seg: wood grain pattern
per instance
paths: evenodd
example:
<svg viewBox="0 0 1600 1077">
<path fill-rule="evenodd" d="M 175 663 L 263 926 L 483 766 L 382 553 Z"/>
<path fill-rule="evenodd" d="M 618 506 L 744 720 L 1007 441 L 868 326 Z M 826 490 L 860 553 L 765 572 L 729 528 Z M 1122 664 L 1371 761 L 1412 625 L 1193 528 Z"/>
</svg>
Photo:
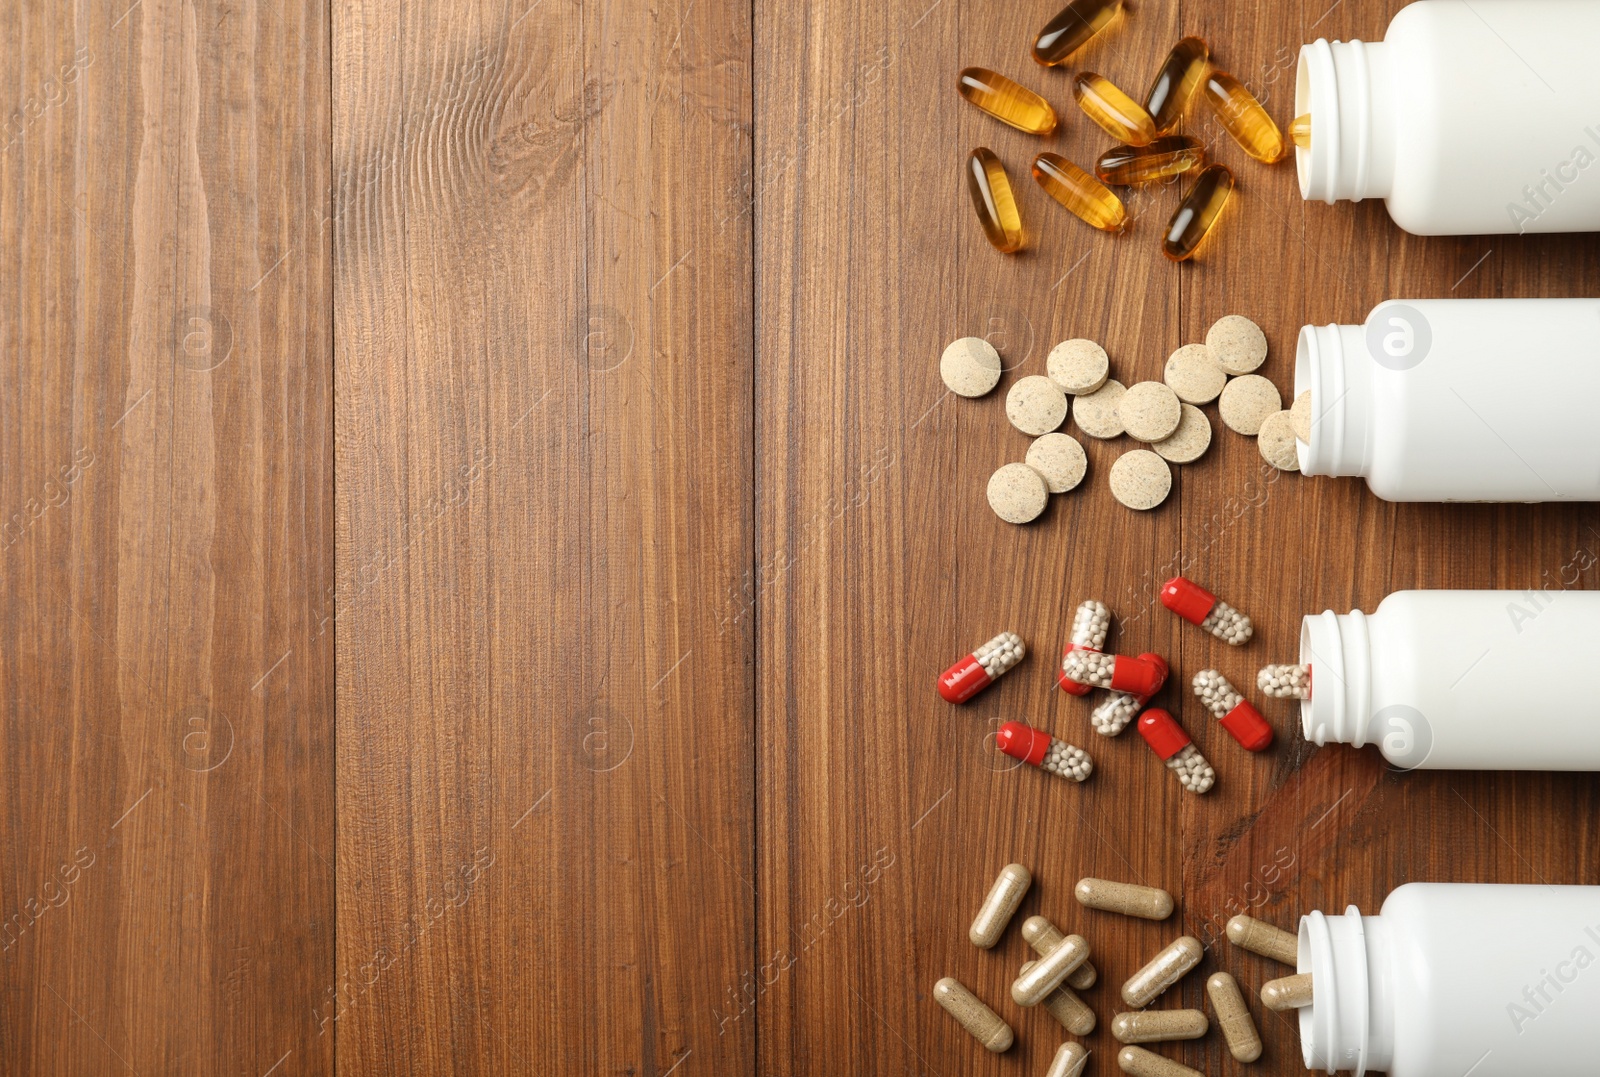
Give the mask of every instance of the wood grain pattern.
<svg viewBox="0 0 1600 1077">
<path fill-rule="evenodd" d="M 331 972 L 333 937 L 333 649 L 322 619 L 333 554 L 329 255 L 323 211 L 329 124 L 327 13 L 319 2 L 211 7 L 173 0 L 134 4 L 7 4 L 0 12 L 7 125 L 0 167 L 0 312 L 0 620 L 0 732 L 4 743 L 0 791 L 0 1071 L 19 1074 L 328 1072 L 333 1048 L 311 1016 Z"/>
</svg>

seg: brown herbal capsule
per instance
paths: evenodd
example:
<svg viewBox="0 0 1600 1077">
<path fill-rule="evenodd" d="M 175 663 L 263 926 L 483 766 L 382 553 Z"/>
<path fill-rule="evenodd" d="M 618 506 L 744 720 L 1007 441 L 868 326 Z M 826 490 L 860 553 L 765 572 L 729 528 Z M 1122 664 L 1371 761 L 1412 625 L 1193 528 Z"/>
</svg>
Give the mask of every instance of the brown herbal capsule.
<svg viewBox="0 0 1600 1077">
<path fill-rule="evenodd" d="M 1048 955 L 1066 937 L 1046 917 L 1035 915 L 1025 920 L 1022 926 L 1023 937 L 1040 956 Z M 1079 991 L 1088 990 L 1097 982 L 1097 971 L 1090 960 L 1087 959 L 1066 978 L 1066 983 L 1072 988 Z"/>
<path fill-rule="evenodd" d="M 1024 897 L 1032 881 L 1031 873 L 1023 865 L 1012 863 L 1002 869 L 987 895 L 969 930 L 969 939 L 974 945 L 984 949 L 992 948 L 998 941 Z"/>
<path fill-rule="evenodd" d="M 1078 1043 L 1069 1042 L 1061 1045 L 1044 1077 L 1080 1077 L 1087 1061 L 1089 1054 L 1088 1050 Z"/>
<path fill-rule="evenodd" d="M 1200 962 L 1204 951 L 1199 941 L 1191 936 L 1182 936 L 1160 952 L 1130 978 L 1122 987 L 1121 998 L 1132 1008 L 1141 1009 L 1176 983 Z"/>
<path fill-rule="evenodd" d="M 1283 1011 L 1311 1005 L 1313 1001 L 1313 988 L 1311 973 L 1304 973 L 1270 981 L 1263 985 L 1260 995 L 1264 1006 L 1275 1011 Z"/>
<path fill-rule="evenodd" d="M 1226 926 L 1226 933 L 1231 943 L 1249 951 L 1293 967 L 1298 964 L 1298 939 L 1296 935 L 1264 922 L 1245 915 L 1239 915 L 1230 919 Z"/>
<path fill-rule="evenodd" d="M 1119 1067 L 1131 1077 L 1205 1077 L 1202 1073 L 1173 1060 L 1137 1046 L 1127 1046 L 1120 1051 L 1117 1059 Z"/>
<path fill-rule="evenodd" d="M 1236 980 L 1227 972 L 1218 972 L 1207 980 L 1207 992 L 1231 1054 L 1239 1062 L 1247 1063 L 1256 1061 L 1262 1053 L 1262 1041 Z"/>
<path fill-rule="evenodd" d="M 1111 1026 L 1114 1037 L 1120 1042 L 1127 1044 L 1195 1039 L 1204 1036 L 1209 1028 L 1209 1022 L 1202 1011 L 1193 1009 L 1179 1009 L 1121 1013 L 1116 1015 Z"/>
<path fill-rule="evenodd" d="M 1067 975 L 1089 956 L 1089 945 L 1080 935 L 1068 935 L 1060 944 L 1033 964 L 1014 981 L 1011 990 L 1012 998 L 1018 1005 L 1026 1007 L 1036 1005 L 1065 981 Z"/>
<path fill-rule="evenodd" d="M 1093 1031 L 1097 1020 L 1094 1013 L 1075 992 L 1063 984 L 1047 995 L 1041 1004 L 1071 1034 L 1085 1036 Z M 1023 963 L 1018 973 L 1025 974 L 1036 965 L 1036 960 Z"/>
<path fill-rule="evenodd" d="M 1079 880 L 1074 889 L 1074 895 L 1079 903 L 1091 908 L 1152 920 L 1164 920 L 1173 913 L 1174 903 L 1170 893 L 1158 888 L 1089 877 Z"/>
<path fill-rule="evenodd" d="M 934 985 L 935 1000 L 988 1050 L 995 1053 L 1003 1052 L 1011 1047 L 1014 1041 L 1014 1033 L 1008 1024 L 955 978 L 945 976 Z"/>
<path fill-rule="evenodd" d="M 1157 130 L 1163 132 L 1169 131 L 1182 119 L 1194 92 L 1198 88 L 1209 69 L 1209 50 L 1205 41 L 1195 36 L 1186 36 L 1177 43 L 1169 53 L 1147 94 L 1145 107 L 1154 120 Z"/>
</svg>

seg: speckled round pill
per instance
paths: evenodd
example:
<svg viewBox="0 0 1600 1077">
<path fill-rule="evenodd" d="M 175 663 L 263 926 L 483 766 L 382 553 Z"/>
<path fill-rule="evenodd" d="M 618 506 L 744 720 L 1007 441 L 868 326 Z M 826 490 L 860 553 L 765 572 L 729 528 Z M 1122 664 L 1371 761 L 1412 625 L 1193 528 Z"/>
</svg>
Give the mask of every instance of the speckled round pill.
<svg viewBox="0 0 1600 1077">
<path fill-rule="evenodd" d="M 1209 348 L 1203 344 L 1187 344 L 1174 351 L 1168 359 L 1164 369 L 1163 380 L 1183 402 L 1198 405 L 1208 403 L 1216 399 L 1226 384 L 1227 376 Z"/>
<path fill-rule="evenodd" d="M 1275 385 L 1265 377 L 1251 374 L 1234 378 L 1224 387 L 1219 400 L 1219 412 L 1224 424 L 1234 431 L 1249 436 L 1256 436 L 1265 417 L 1281 410 L 1281 398 Z"/>
<path fill-rule="evenodd" d="M 1126 391 L 1121 382 L 1109 377 L 1100 388 L 1091 393 L 1074 398 L 1073 417 L 1079 428 L 1087 435 L 1101 439 L 1116 438 L 1124 433 L 1119 407 L 1121 399 Z"/>
<path fill-rule="evenodd" d="M 1115 461 L 1110 470 L 1109 483 L 1114 497 L 1125 506 L 1137 510 L 1152 510 L 1164 501 L 1171 489 L 1171 472 L 1167 462 L 1151 450 L 1139 449 L 1124 454 Z"/>
<path fill-rule="evenodd" d="M 1064 392 L 1071 395 L 1079 395 L 1093 392 L 1105 383 L 1109 370 L 1108 356 L 1103 347 L 1093 341 L 1081 338 L 1075 338 L 1058 343 L 1050 352 L 1047 359 L 1047 376 Z"/>
<path fill-rule="evenodd" d="M 1290 411 L 1278 411 L 1268 416 L 1262 421 L 1257 436 L 1258 446 L 1264 459 L 1281 471 L 1299 471 L 1299 464 L 1292 419 Z"/>
<path fill-rule="evenodd" d="M 1007 395 L 1006 410 L 1008 418 L 1017 429 L 1032 436 L 1039 436 L 1058 429 L 1068 416 L 1068 397 L 1048 378 L 1041 375 L 1031 375 L 1021 379 L 1013 385 Z"/>
<path fill-rule="evenodd" d="M 1209 447 L 1212 437 L 1212 430 L 1208 417 L 1196 406 L 1184 402 L 1182 406 L 1182 415 L 1177 430 L 1167 438 L 1151 444 L 1150 449 L 1171 463 L 1185 464 L 1197 460 Z"/>
<path fill-rule="evenodd" d="M 1086 473 L 1087 457 L 1080 443 L 1066 433 L 1054 432 L 1042 436 L 1035 440 L 1026 453 L 1025 463 L 1043 477 L 1050 493 L 1063 493 L 1071 490 L 1080 484 Z"/>
<path fill-rule="evenodd" d="M 1004 465 L 994 472 L 988 484 L 987 495 L 990 505 L 1000 518 L 1014 524 L 1026 523 L 1035 519 L 1043 512 L 1049 496 L 1046 481 L 1037 471 L 1022 462 Z"/>
<path fill-rule="evenodd" d="M 1312 390 L 1305 390 L 1297 396 L 1290 410 L 1291 418 L 1295 437 L 1309 445 L 1311 436 L 1312 416 Z"/>
<path fill-rule="evenodd" d="M 1159 382 L 1147 381 L 1137 383 L 1126 390 L 1119 403 L 1119 414 L 1126 433 L 1137 440 L 1148 443 L 1165 439 L 1176 430 L 1181 419 L 1181 402 L 1171 388 Z"/>
<path fill-rule="evenodd" d="M 1206 343 L 1223 370 L 1230 375 L 1242 375 L 1251 373 L 1263 363 L 1268 351 L 1266 339 L 1261 329 L 1251 320 L 1239 315 L 1229 315 L 1221 318 L 1208 329 Z"/>
<path fill-rule="evenodd" d="M 1002 369 L 1001 359 L 995 348 L 986 340 L 976 337 L 964 337 L 950 343 L 943 352 L 940 363 L 940 375 L 949 390 L 961 396 L 971 398 L 981 397 L 993 390 L 1000 380 Z"/>
</svg>

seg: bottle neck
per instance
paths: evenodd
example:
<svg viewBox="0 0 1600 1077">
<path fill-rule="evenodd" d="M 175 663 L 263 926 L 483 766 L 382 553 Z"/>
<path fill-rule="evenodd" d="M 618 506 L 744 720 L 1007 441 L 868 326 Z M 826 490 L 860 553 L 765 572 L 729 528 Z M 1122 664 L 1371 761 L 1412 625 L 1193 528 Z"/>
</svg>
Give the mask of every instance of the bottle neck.
<svg viewBox="0 0 1600 1077">
<path fill-rule="evenodd" d="M 1361 1077 L 1369 1070 L 1388 1072 L 1393 1058 L 1395 1002 L 1392 965 L 1389 959 L 1382 916 L 1363 917 L 1353 904 L 1342 917 L 1313 912 L 1302 918 L 1299 931 L 1299 972 L 1310 972 L 1313 979 L 1313 1003 L 1297 1011 L 1304 1063 L 1309 1070 L 1323 1069 L 1330 1074 L 1344 1070 Z"/>
<path fill-rule="evenodd" d="M 1368 352 L 1362 325 L 1303 326 L 1298 337 L 1293 394 L 1311 390 L 1313 412 L 1310 442 L 1297 445 L 1302 473 L 1313 476 L 1365 476 L 1368 465 L 1373 389 L 1373 363 Z"/>
<path fill-rule="evenodd" d="M 1358 610 L 1342 615 L 1329 611 L 1303 618 L 1299 661 L 1311 666 L 1311 698 L 1301 701 L 1302 730 L 1306 739 L 1320 746 L 1330 742 L 1364 746 L 1370 739 L 1372 717 L 1371 700 L 1371 645 L 1368 616 Z"/>
<path fill-rule="evenodd" d="M 1310 149 L 1296 147 L 1297 172 L 1303 199 L 1329 202 L 1388 196 L 1393 188 L 1396 144 L 1390 48 L 1386 43 L 1343 42 L 1321 39 L 1302 47 L 1298 63 L 1295 101 L 1296 115 L 1311 115 Z"/>
</svg>

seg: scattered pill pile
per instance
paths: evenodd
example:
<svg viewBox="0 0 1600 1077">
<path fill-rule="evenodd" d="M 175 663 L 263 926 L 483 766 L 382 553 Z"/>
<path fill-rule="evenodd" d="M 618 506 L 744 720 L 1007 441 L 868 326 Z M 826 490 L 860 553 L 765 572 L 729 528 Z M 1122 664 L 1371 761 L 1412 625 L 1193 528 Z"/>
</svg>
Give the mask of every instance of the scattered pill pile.
<svg viewBox="0 0 1600 1077">
<path fill-rule="evenodd" d="M 1199 1072 L 1140 1045 L 1197 1040 L 1208 1035 L 1214 1023 L 1203 1010 L 1190 1008 L 1147 1009 L 1200 964 L 1206 951 L 1199 939 L 1184 933 L 1168 943 L 1120 984 L 1119 1001 L 1127 1009 L 1112 1016 L 1108 1030 L 1120 1045 L 1118 1068 L 1135 1077 L 1199 1077 Z M 1020 932 L 1035 956 L 1021 964 L 1010 987 L 1010 1002 L 1025 1010 L 1040 1006 L 1071 1036 L 1086 1037 L 1098 1026 L 1095 1012 L 1078 993 L 1093 988 L 1099 979 L 1086 936 L 1064 932 L 1042 914 L 1024 919 Z M 1148 885 L 1085 877 L 1074 885 L 1074 897 L 1083 909 L 1161 922 L 1171 917 L 1177 905 L 1169 891 Z M 1206 980 L 1205 993 L 1232 1058 L 1244 1064 L 1261 1058 L 1263 1043 L 1246 999 L 1234 974 L 1218 970 Z M 1005 865 L 988 890 L 969 929 L 969 940 L 981 951 L 994 951 L 1034 882 L 1034 874 L 1020 862 Z M 1016 1035 L 1010 1023 L 957 979 L 946 976 L 934 985 L 934 999 L 989 1051 L 1002 1052 L 1014 1045 Z M 1225 934 L 1235 946 L 1292 966 L 1297 965 L 1298 941 L 1294 935 L 1242 914 L 1229 920 Z M 1263 1007 L 1282 1011 L 1311 1004 L 1311 976 L 1299 973 L 1265 983 L 1259 991 Z M 1047 1072 L 1053 1077 L 1076 1077 L 1083 1073 L 1090 1051 L 1081 1043 L 1069 1040 L 1058 1049 Z"/>
<path fill-rule="evenodd" d="M 1104 75 L 1083 70 L 1074 76 L 1070 90 L 1083 115 L 1119 143 L 1098 158 L 1093 175 L 1055 152 L 1039 153 L 1030 167 L 1034 179 L 1052 198 L 1090 226 L 1116 235 L 1127 231 L 1132 223 L 1122 199 L 1106 185 L 1133 186 L 1197 173 L 1194 183 L 1168 222 L 1161 242 L 1164 255 L 1175 262 L 1190 259 L 1213 228 L 1235 188 L 1232 172 L 1222 164 L 1207 164 L 1205 150 L 1196 139 L 1170 133 L 1183 121 L 1193 98 L 1202 96 L 1224 130 L 1250 157 L 1270 165 L 1287 157 L 1290 143 L 1257 99 L 1234 76 L 1212 64 L 1209 45 L 1199 37 L 1189 36 L 1180 39 L 1163 61 L 1141 104 Z M 1046 98 L 999 73 L 980 66 L 961 70 L 956 87 L 963 98 L 987 114 L 1024 133 L 1043 136 L 1053 133 L 1061 121 Z M 1005 168 L 991 149 L 979 146 L 968 158 L 967 182 L 974 209 L 990 244 L 1003 253 L 1014 253 L 1026 245 L 1022 222 Z M 1044 67 L 1058 67 L 1123 14 L 1123 0 L 1073 0 L 1040 32 L 1032 48 L 1033 58 Z M 1292 129 L 1296 143 L 1309 144 L 1309 118 L 1300 118 Z"/>
</svg>

